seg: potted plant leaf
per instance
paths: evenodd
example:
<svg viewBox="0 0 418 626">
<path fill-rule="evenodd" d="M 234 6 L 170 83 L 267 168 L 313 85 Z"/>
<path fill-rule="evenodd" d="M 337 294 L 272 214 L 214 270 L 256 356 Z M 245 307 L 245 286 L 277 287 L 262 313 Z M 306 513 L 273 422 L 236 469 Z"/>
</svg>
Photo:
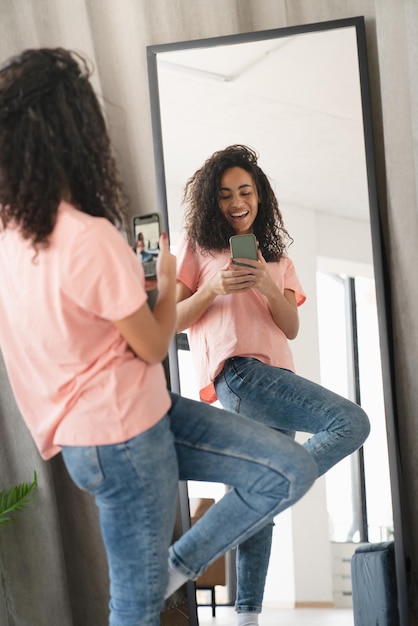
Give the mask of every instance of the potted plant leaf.
<svg viewBox="0 0 418 626">
<path fill-rule="evenodd" d="M 22 483 L 9 489 L 10 490 L 4 489 L 0 494 L 0 525 L 9 524 L 15 522 L 16 520 L 14 516 L 18 512 L 22 512 L 33 499 L 33 493 L 37 485 L 37 475 L 35 470 L 32 484 Z"/>
</svg>

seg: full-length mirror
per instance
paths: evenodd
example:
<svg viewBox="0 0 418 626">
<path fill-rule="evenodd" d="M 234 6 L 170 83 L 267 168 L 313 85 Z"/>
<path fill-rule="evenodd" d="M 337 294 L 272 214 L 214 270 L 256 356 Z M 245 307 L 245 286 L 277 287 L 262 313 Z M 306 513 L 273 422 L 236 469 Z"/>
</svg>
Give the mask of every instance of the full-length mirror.
<svg viewBox="0 0 418 626">
<path fill-rule="evenodd" d="M 393 524 L 376 303 L 374 258 L 370 220 L 377 216 L 373 171 L 374 166 L 366 83 L 367 68 L 362 17 L 314 25 L 149 47 L 148 54 L 159 206 L 169 232 L 174 253 L 184 224 L 182 196 L 185 183 L 213 152 L 232 144 L 244 144 L 255 149 L 277 196 L 286 227 L 295 242 L 288 249 L 308 297 L 300 312 L 300 332 L 292 347 L 298 373 L 362 404 L 372 421 L 372 432 L 363 449 L 337 465 L 285 519 L 276 522 L 272 559 L 265 599 L 282 606 L 351 606 L 350 574 L 334 564 L 346 562 L 361 541 L 386 541 L 393 537 Z M 192 362 L 187 351 L 173 349 L 169 359 L 172 382 L 185 396 L 198 397 Z M 189 485 L 191 496 L 202 495 L 202 486 Z M 317 564 L 313 574 L 311 564 Z"/>
</svg>

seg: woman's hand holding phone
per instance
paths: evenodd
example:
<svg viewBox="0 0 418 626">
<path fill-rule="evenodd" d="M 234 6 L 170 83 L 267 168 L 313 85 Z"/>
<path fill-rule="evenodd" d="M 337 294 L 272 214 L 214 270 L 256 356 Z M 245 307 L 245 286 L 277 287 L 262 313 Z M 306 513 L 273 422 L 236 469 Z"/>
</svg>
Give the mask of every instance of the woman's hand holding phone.
<svg viewBox="0 0 418 626">
<path fill-rule="evenodd" d="M 159 240 L 160 250 L 157 262 L 157 274 L 158 290 L 154 306 L 150 305 L 149 301 L 145 303 L 131 315 L 121 320 L 114 320 L 114 324 L 136 355 L 143 360 L 149 363 L 161 362 L 166 356 L 170 342 L 175 331 L 176 312 L 175 299 L 176 271 L 176 258 L 170 253 L 167 234 L 162 234 Z"/>
<path fill-rule="evenodd" d="M 176 280 L 176 258 L 170 251 L 169 246 L 169 242 L 167 233 L 163 233 L 160 237 L 159 242 L 159 254 L 157 260 L 157 277 L 158 287 L 160 291 L 167 288 L 175 288 Z"/>
<path fill-rule="evenodd" d="M 226 265 L 221 268 L 203 288 L 208 290 L 212 293 L 214 297 L 218 295 L 227 295 L 244 292 L 254 287 L 254 278 L 248 265 L 244 266 L 241 264 L 234 264 L 231 259 Z"/>
</svg>

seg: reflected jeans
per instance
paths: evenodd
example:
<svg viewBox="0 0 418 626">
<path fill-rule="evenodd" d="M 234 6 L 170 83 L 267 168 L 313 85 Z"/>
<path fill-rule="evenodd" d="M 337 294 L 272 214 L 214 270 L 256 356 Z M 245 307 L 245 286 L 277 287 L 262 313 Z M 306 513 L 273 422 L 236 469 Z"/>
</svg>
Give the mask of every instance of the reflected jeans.
<svg viewBox="0 0 418 626">
<path fill-rule="evenodd" d="M 342 459 L 357 450 L 367 438 L 370 428 L 368 417 L 358 405 L 288 370 L 270 366 L 250 357 L 232 357 L 226 362 L 222 371 L 215 380 L 215 387 L 218 398 L 224 408 L 248 417 L 264 425 L 293 437 L 296 431 L 314 434 L 303 446 L 315 460 L 320 476 Z M 271 549 L 273 523 L 271 519 L 269 524 L 237 548 L 237 591 L 236 612 L 261 612 L 264 589 Z"/>
<path fill-rule="evenodd" d="M 270 519 L 295 502 L 309 489 L 317 475 L 316 465 L 308 453 L 290 438 L 260 426 L 251 420 L 208 405 L 171 394 L 172 404 L 167 416 L 151 429 L 126 442 L 114 445 L 77 447 L 63 446 L 62 453 L 68 472 L 77 485 L 93 494 L 99 510 L 101 530 L 109 564 L 110 582 L 110 626 L 159 626 L 167 580 L 167 558 L 189 578 L 195 579 L 218 557 L 265 526 Z M 179 479 L 221 482 L 234 487 L 169 549 L 172 537 Z"/>
</svg>

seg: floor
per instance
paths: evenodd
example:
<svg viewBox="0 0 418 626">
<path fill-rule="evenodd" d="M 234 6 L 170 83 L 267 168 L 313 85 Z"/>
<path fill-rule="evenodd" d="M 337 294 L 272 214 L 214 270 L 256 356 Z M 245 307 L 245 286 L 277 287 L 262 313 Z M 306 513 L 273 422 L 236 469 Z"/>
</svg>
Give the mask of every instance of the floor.
<svg viewBox="0 0 418 626">
<path fill-rule="evenodd" d="M 354 626 L 353 614 L 351 609 L 286 609 L 265 607 L 260 617 L 259 622 L 260 626 Z M 211 607 L 198 607 L 199 626 L 235 626 L 235 612 L 233 607 L 226 607 L 222 606 L 216 608 L 216 617 L 212 618 Z"/>
</svg>

